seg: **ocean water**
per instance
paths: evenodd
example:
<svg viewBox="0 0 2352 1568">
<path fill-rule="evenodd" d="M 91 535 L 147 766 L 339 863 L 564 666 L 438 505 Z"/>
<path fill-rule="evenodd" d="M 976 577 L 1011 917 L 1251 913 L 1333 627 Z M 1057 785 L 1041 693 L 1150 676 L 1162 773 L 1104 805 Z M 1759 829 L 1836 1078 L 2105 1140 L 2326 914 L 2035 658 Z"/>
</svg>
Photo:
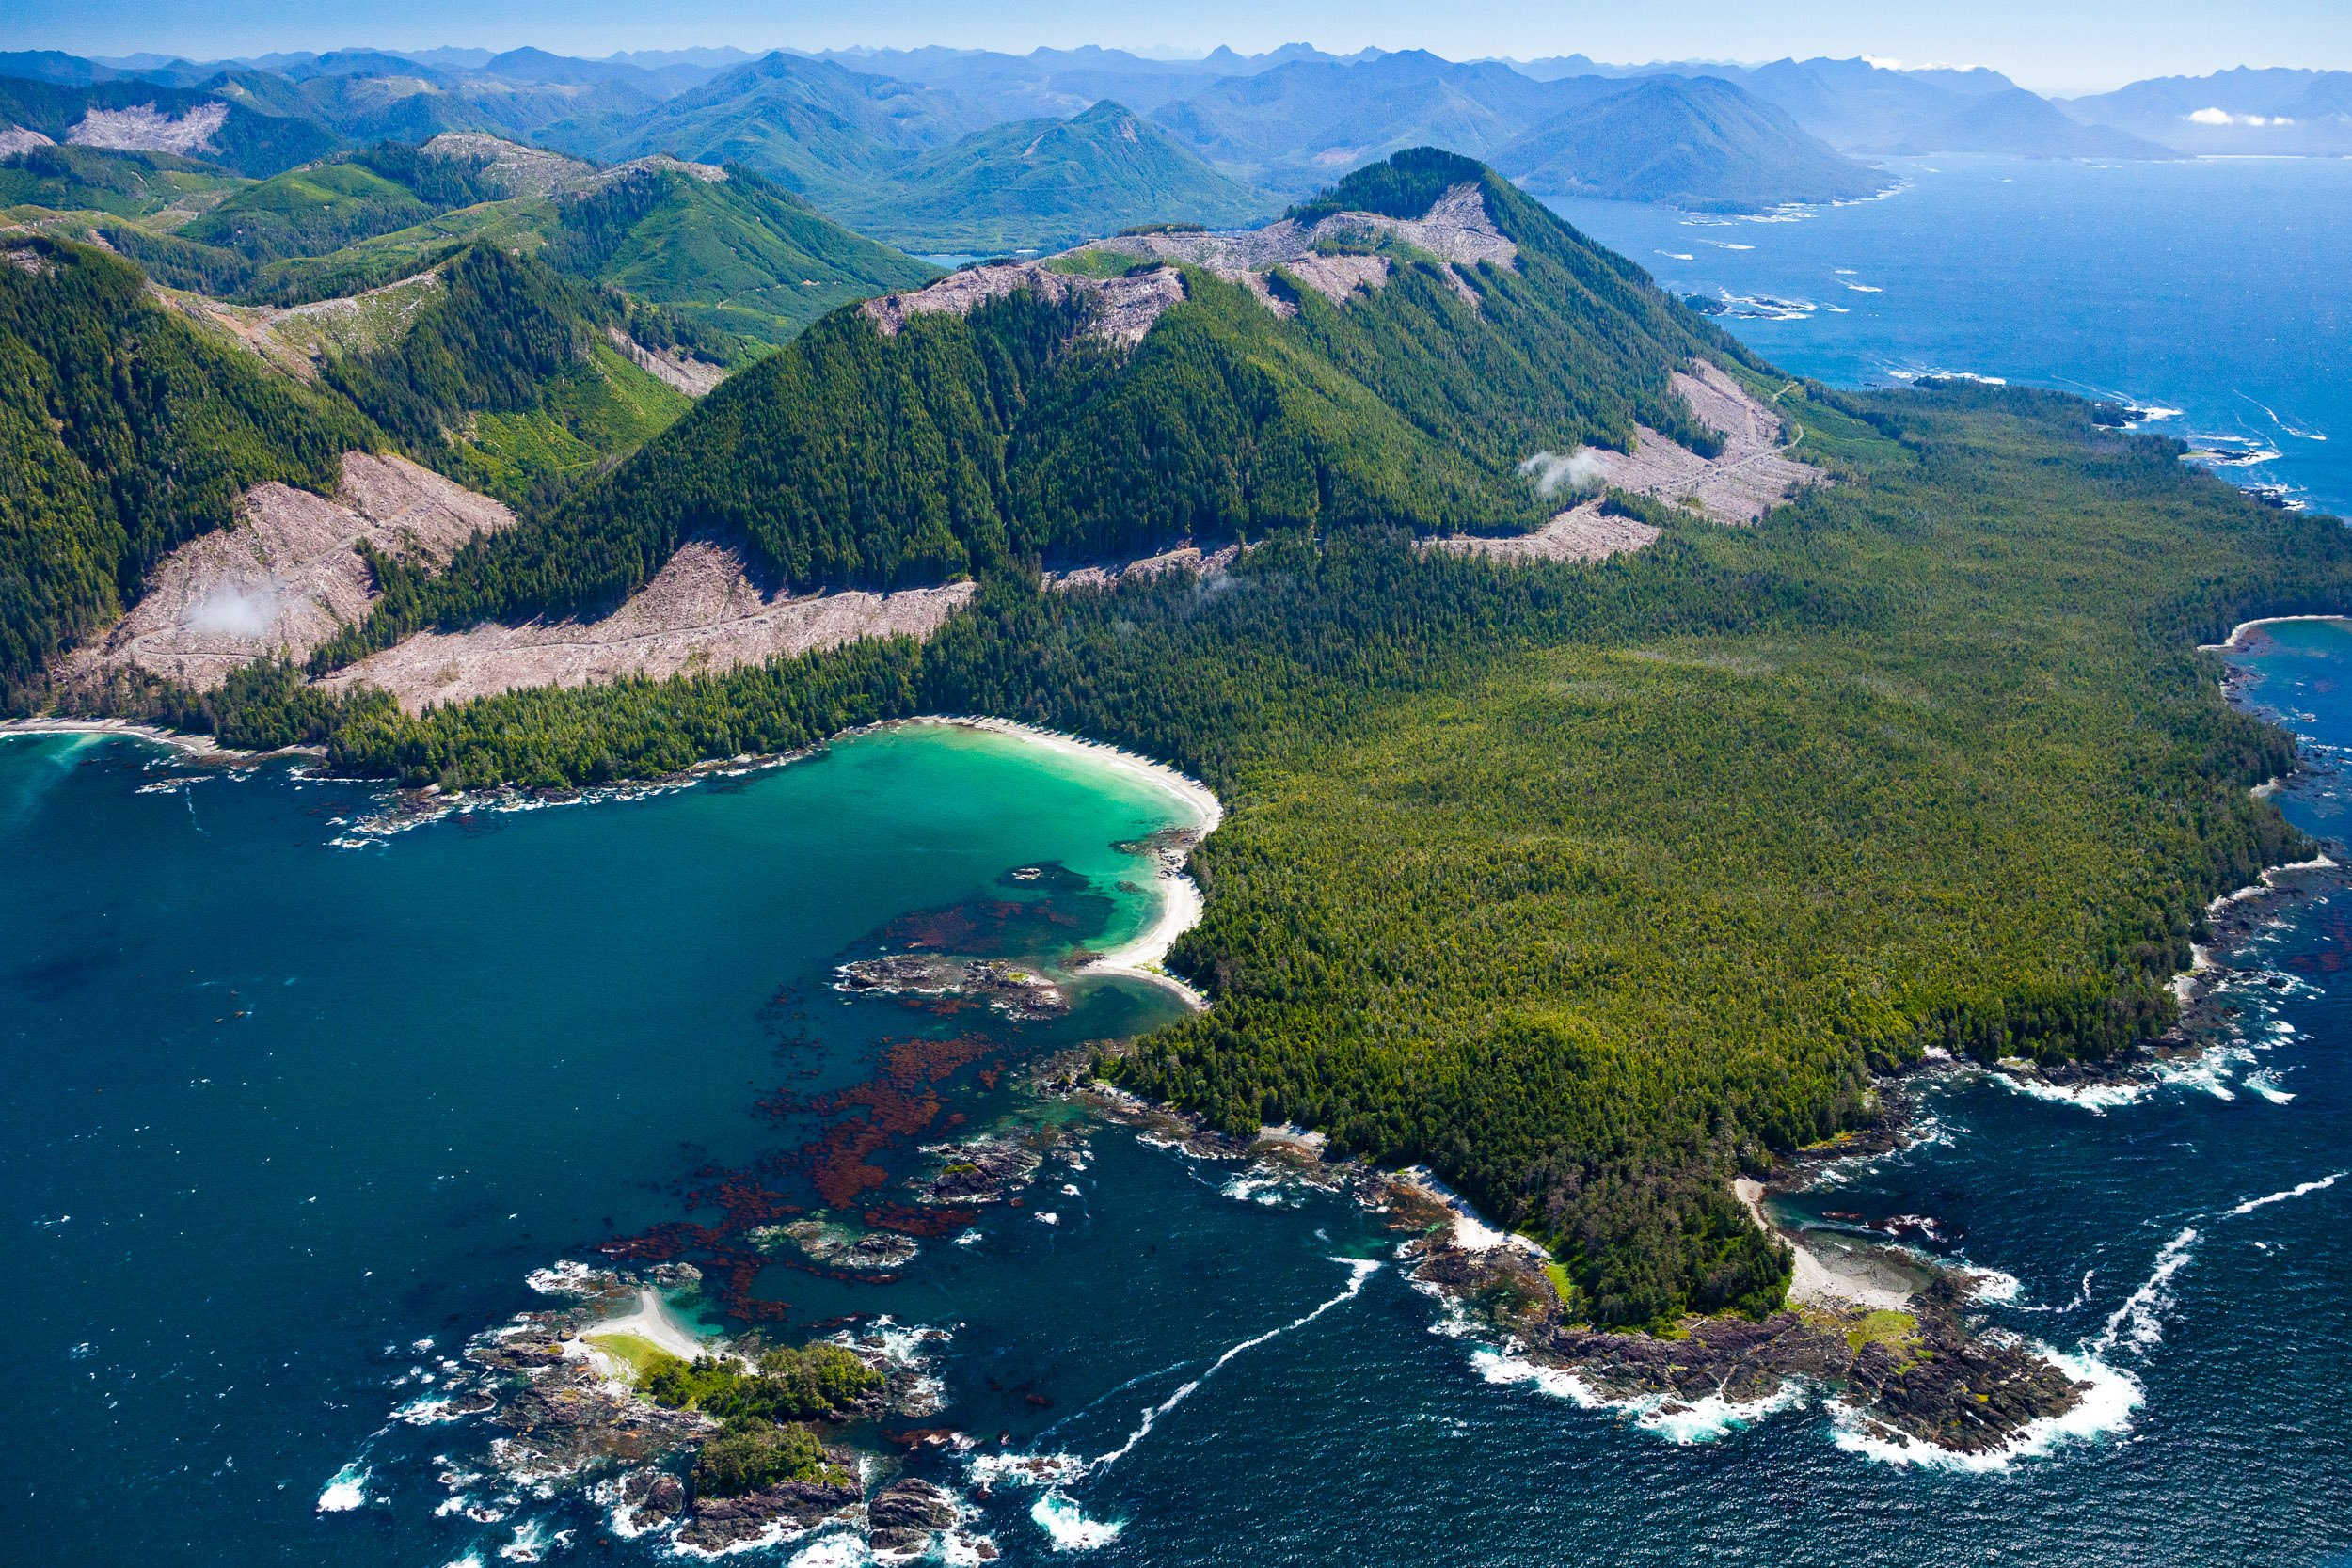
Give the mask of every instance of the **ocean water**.
<svg viewBox="0 0 2352 1568">
<path fill-rule="evenodd" d="M 2223 470 L 2238 483 L 2283 485 L 2287 496 L 2336 515 L 2352 514 L 2352 303 L 2344 260 L 2352 251 L 2352 160 L 2224 159 L 2127 165 L 1953 157 L 1888 162 L 1905 185 L 1880 200 L 1827 208 L 1794 208 L 1756 218 L 1695 216 L 1652 206 L 1587 199 L 1554 203 L 1574 225 L 1648 268 L 1665 288 L 1726 302 L 1725 325 L 1780 367 L 1842 386 L 1883 385 L 1931 372 L 1964 372 L 2109 397 L 2165 412 L 2147 428 L 2191 441 L 2217 440 L 2262 460 Z"/>
<path fill-rule="evenodd" d="M 487 1431 L 400 1422 L 465 1337 L 535 1305 L 531 1272 L 711 1208 L 687 1190 L 806 1143 L 818 1091 L 865 1080 L 888 1041 L 984 1037 L 993 1065 L 1150 1025 L 1176 1004 L 1148 985 L 1097 982 L 1063 1020 L 918 1019 L 901 1003 L 833 991 L 832 964 L 917 930 L 1032 955 L 1118 939 L 1151 917 L 1132 843 L 1176 815 L 1145 785 L 1015 740 L 931 729 L 865 736 L 784 768 L 639 799 L 439 820 L 343 847 L 377 795 L 268 765 L 213 774 L 135 741 L 0 739 L 0 981 L 11 1069 L 0 1084 L 0 1220 L 17 1240 L 6 1510 L 22 1560 L 49 1563 L 650 1561 L 577 1497 L 469 1494 L 484 1519 L 443 1508 Z M 1651 1562 L 1865 1563 L 2314 1563 L 2352 1549 L 2342 1411 L 2352 1358 L 2352 988 L 2341 969 L 2352 907 L 2328 903 L 2261 937 L 2269 969 L 2245 994 L 2244 1042 L 2121 1104 L 2059 1103 L 1957 1076 L 1930 1094 L 1926 1138 L 1790 1205 L 1795 1213 L 1929 1217 L 1931 1250 L 2016 1279 L 1994 1319 L 2097 1373 L 2104 1402 L 2035 1452 L 1978 1471 L 1860 1451 L 1818 1403 L 1668 1419 L 1595 1407 L 1520 1373 L 1400 1276 L 1392 1235 L 1352 1201 L 1095 1125 L 1081 1157 L 880 1286 L 772 1268 L 754 1287 L 805 1329 L 850 1312 L 947 1331 L 928 1363 L 976 1453 L 909 1461 L 959 1492 L 1008 1563 Z M 2249 654 L 2249 696 L 2301 727 L 2323 761 L 2352 741 L 2352 631 L 2298 623 Z M 2339 778 L 2324 771 L 2285 802 L 2314 832 L 2341 825 Z M 966 1129 L 1020 1106 L 1019 1095 L 950 1079 Z M 995 1454 L 1068 1456 L 1056 1483 L 1025 1486 L 990 1468 Z M 825 1536 L 765 1554 L 811 1568 L 860 1560 L 850 1540 Z"/>
</svg>

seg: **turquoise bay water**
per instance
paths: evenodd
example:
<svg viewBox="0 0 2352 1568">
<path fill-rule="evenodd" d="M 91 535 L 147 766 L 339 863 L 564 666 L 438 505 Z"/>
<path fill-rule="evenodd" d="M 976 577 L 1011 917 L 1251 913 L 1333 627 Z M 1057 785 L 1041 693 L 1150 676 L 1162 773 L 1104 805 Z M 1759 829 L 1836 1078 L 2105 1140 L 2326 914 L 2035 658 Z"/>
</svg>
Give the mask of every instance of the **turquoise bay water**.
<svg viewBox="0 0 2352 1568">
<path fill-rule="evenodd" d="M 2184 438 L 2223 437 L 2278 456 L 2224 473 L 2242 483 L 2279 483 L 2316 509 L 2352 515 L 2352 296 L 2346 290 L 2346 257 L 2352 254 L 2352 160 L 2237 159 L 2120 166 L 1961 157 L 1890 163 L 1908 186 L 1878 201 L 1772 214 L 1763 220 L 1688 216 L 1667 209 L 1586 199 L 1555 204 L 1573 224 L 1649 269 L 1664 287 L 1733 302 L 1724 325 L 1780 367 L 1842 386 L 1880 384 L 1936 371 L 2002 377 L 2176 411 L 2147 428 Z"/>
</svg>

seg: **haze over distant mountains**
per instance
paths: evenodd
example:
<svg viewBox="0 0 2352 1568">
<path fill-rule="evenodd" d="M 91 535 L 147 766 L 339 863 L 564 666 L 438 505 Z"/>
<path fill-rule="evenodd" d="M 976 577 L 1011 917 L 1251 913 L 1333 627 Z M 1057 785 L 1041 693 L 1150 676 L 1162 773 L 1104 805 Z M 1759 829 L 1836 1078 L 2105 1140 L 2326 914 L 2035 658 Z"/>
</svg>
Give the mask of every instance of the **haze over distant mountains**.
<svg viewBox="0 0 2352 1568">
<path fill-rule="evenodd" d="M 1169 60 L 1098 47 L 1008 54 L 942 48 L 753 54 L 728 48 L 644 51 L 592 61 L 533 49 L 335 50 L 201 62 L 147 55 L 98 60 L 52 52 L 0 53 L 0 171 L 56 143 L 95 150 L 2 181 L 18 199 L 131 215 L 140 201 L 167 226 L 199 217 L 215 195 L 195 189 L 209 175 L 262 180 L 382 142 L 417 146 L 445 133 L 485 134 L 610 165 L 660 154 L 763 176 L 853 230 L 917 253 L 1048 249 L 1149 222 L 1229 226 L 1269 216 L 1343 174 L 1407 147 L 1431 145 L 1486 160 L 1539 195 L 1624 198 L 1718 210 L 1867 198 L 1893 182 L 1871 158 L 1956 152 L 2111 160 L 2237 152 L 2352 153 L 2352 73 L 2272 70 L 2157 80 L 2068 103 L 2042 99 L 1987 69 L 1896 70 L 1863 59 L 1607 66 L 1583 56 L 1455 62 L 1421 51 L 1335 55 L 1301 43 L 1264 53 Z M 173 180 L 185 214 L 160 194 Z"/>
</svg>

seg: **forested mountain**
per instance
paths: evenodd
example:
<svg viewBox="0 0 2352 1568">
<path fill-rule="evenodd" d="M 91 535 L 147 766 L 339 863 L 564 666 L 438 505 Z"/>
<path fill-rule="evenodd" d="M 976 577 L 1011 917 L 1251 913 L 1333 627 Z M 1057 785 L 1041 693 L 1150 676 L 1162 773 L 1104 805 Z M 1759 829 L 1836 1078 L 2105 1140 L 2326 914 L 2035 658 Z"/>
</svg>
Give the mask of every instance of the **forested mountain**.
<svg viewBox="0 0 2352 1568">
<path fill-rule="evenodd" d="M 1111 294 L 1041 272 L 1005 279 L 1025 286 L 889 314 L 841 311 L 729 383 L 605 481 L 461 555 L 445 575 L 397 597 L 335 657 L 422 626 L 572 613 L 611 607 L 638 587 L 691 535 L 714 533 L 739 545 L 758 570 L 790 588 L 908 586 L 1048 562 L 1136 556 L 1182 540 L 1255 538 L 1287 528 L 1394 527 L 1517 532 L 1552 511 L 1518 469 L 1528 454 L 1596 442 L 1629 448 L 1638 422 L 1711 451 L 1718 444 L 1668 388 L 1669 372 L 1696 352 L 1740 358 L 1733 341 L 1658 291 L 1637 267 L 1589 244 L 1490 170 L 1453 155 L 1422 149 L 1343 181 L 1317 207 L 1417 220 L 1451 191 L 1473 202 L 1498 261 L 1449 265 L 1406 243 L 1366 258 L 1378 283 L 1338 302 L 1276 270 L 1261 293 L 1207 270 L 1102 256 L 1165 307 L 1130 353 L 1098 329 Z"/>
<path fill-rule="evenodd" d="M 114 617 L 135 597 L 148 569 L 174 545 L 227 523 L 238 493 L 267 479 L 322 491 L 334 483 L 341 451 L 377 439 L 352 412 L 278 377 L 151 305 L 135 268 L 89 249 L 19 238 L 0 251 L 0 686 L 12 703 L 52 653 Z"/>
<path fill-rule="evenodd" d="M 2137 82 L 2115 92 L 2062 101 L 2059 107 L 2086 124 L 2113 127 L 2194 154 L 2342 154 L 2352 152 L 2352 71 L 2240 68 L 2201 77 L 2168 77 Z"/>
<path fill-rule="evenodd" d="M 96 235 L 138 261 L 164 283 L 241 302 L 290 306 L 358 293 L 418 273 L 469 242 L 535 254 L 562 273 L 669 308 L 673 329 L 692 329 L 704 356 L 728 361 L 784 340 L 837 304 L 924 281 L 933 270 L 889 247 L 863 238 L 758 175 L 654 158 L 611 168 L 478 134 L 442 134 L 421 147 L 385 143 L 252 183 L 227 182 L 201 165 L 159 154 L 100 153 L 78 148 L 42 149 L 0 164 L 0 198 L 85 218 L 46 220 L 61 231 Z"/>
<path fill-rule="evenodd" d="M 1844 157 L 1801 129 L 1788 115 L 1721 80 L 1655 77 L 1565 112 L 1508 143 L 1493 155 L 1497 167 L 1533 192 L 1549 196 L 1598 196 L 1663 202 L 1695 210 L 1750 210 L 1789 201 L 1822 202 L 1870 197 L 1891 182 L 1890 178 Z"/>
<path fill-rule="evenodd" d="M 843 303 L 890 290 L 919 286 L 935 272 L 902 252 L 861 237 L 788 191 L 739 166 L 712 180 L 707 171 L 655 164 L 555 203 L 555 226 L 542 257 L 558 270 L 623 290 L 705 328 L 763 343 L 782 342 L 811 322 Z"/>
<path fill-rule="evenodd" d="M 1279 200 L 1223 175 L 1120 104 L 1105 100 L 1071 118 L 1025 120 L 995 126 L 909 161 L 888 181 L 835 198 L 838 214 L 862 230 L 913 248 L 992 253 L 1020 248 L 1057 248 L 1139 223 L 1175 221 L 1229 229 L 1269 215 Z"/>
<path fill-rule="evenodd" d="M 1358 65 L 1301 60 L 1249 76 L 1223 80 L 1156 111 L 1152 118 L 1178 139 L 1228 171 L 1297 195 L 1311 191 L 1346 170 L 1406 147 L 1428 144 L 1480 158 L 1563 110 L 1615 89 L 1598 78 L 1540 83 L 1499 63 L 1454 64 L 1423 51 L 1406 51 Z"/>
<path fill-rule="evenodd" d="M 1883 150 L 1892 152 L 1963 151 L 2042 158 L 2166 159 L 2180 156 L 2175 150 L 2110 126 L 2085 124 L 2071 119 L 2047 102 L 2022 88 L 1978 97 L 1946 119 L 1924 127 Z"/>
<path fill-rule="evenodd" d="M 465 548 L 444 577 L 383 562 L 379 612 L 322 666 L 418 626 L 602 608 L 645 580 L 685 539 L 719 538 L 786 587 L 982 579 L 972 608 L 924 644 L 894 638 L 709 676 L 531 690 L 414 713 L 366 690 L 331 696 L 285 664 L 256 666 L 201 703 L 167 693 L 157 712 L 254 744 L 315 739 L 339 768 L 449 783 L 573 784 L 815 743 L 848 724 L 930 710 L 1007 714 L 1141 748 L 1204 776 L 1232 809 L 1196 860 L 1209 911 L 1177 955 L 1216 1006 L 1104 1069 L 1236 1130 L 1293 1118 L 1383 1163 L 1427 1162 L 1494 1217 L 1554 1246 L 1569 1307 L 1599 1323 L 1673 1323 L 1683 1310 L 1760 1309 L 1780 1299 L 1788 1261 L 1730 1197 L 1733 1174 L 1869 1118 L 1870 1076 L 1937 1047 L 1979 1057 L 2103 1058 L 2161 1031 L 2206 901 L 2301 846 L 2251 784 L 2288 764 L 2288 741 L 2227 707 L 2189 643 L 2246 615 L 2336 604 L 2352 585 L 2352 544 L 2336 522 L 2274 513 L 2177 462 L 2176 445 L 2101 429 L 2074 399 L 1981 388 L 1852 399 L 1778 375 L 1485 167 L 1422 150 L 1363 169 L 1257 241 L 1144 234 L 1039 265 L 961 274 L 933 294 L 841 309 L 723 388 L 602 479 L 529 500 L 518 526 Z M 472 411 L 561 425 L 545 389 L 578 372 L 610 299 L 493 245 L 448 257 L 413 325 L 321 368 L 319 391 L 269 373 L 159 309 L 119 259 L 24 240 L 0 269 L 0 611 L 12 677 L 112 612 L 161 548 L 225 519 L 236 489 L 266 477 L 324 489 L 347 445 L 431 442 Z M 1651 545 L 1603 563 L 1505 565 L 1416 546 L 1418 531 L 1524 528 L 1555 508 L 1518 471 L 1527 455 L 1630 441 L 1635 424 L 1709 447 L 1668 376 L 1698 356 L 1740 375 L 1837 480 L 1745 530 L 1645 502 Z M 1035 564 L 1144 552 L 1184 538 L 1252 542 L 1214 587 L 1183 571 L 1093 591 L 1040 592 Z"/>
<path fill-rule="evenodd" d="M 1413 143 L 1428 143 L 1486 159 L 1544 193 L 1676 203 L 1713 211 L 1870 195 L 1887 181 L 1820 142 L 1777 110 L 1720 77 L 1653 76 L 1627 81 L 1589 73 L 1541 80 L 1495 61 L 1456 65 L 1423 52 L 1404 52 L 1361 64 L 1301 63 L 1210 86 L 1163 107 L 1153 117 L 1177 137 L 1220 166 L 1282 190 L 1310 190 L 1339 171 Z"/>
<path fill-rule="evenodd" d="M 413 455 L 470 487 L 516 503 L 634 449 L 685 411 L 688 399 L 628 357 L 612 338 L 635 325 L 626 302 L 565 277 L 541 263 L 489 245 L 470 245 L 442 264 L 421 302 L 401 310 L 396 325 L 362 348 L 325 355 L 320 376 Z"/>
<path fill-rule="evenodd" d="M 946 92 L 850 71 L 834 63 L 778 52 L 741 66 L 664 103 L 651 115 L 582 117 L 548 127 L 539 138 L 551 147 L 609 162 L 663 151 L 697 161 L 741 164 L 777 179 L 823 206 L 842 192 L 894 170 L 907 155 L 945 145 L 988 124 L 991 117 Z"/>
</svg>

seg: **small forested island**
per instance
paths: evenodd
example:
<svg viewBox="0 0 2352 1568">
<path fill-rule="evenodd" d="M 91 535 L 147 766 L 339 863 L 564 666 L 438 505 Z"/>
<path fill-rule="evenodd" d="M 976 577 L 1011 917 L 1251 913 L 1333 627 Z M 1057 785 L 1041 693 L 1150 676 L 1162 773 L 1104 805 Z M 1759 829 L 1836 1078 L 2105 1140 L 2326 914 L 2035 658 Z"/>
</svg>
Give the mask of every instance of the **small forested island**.
<svg viewBox="0 0 2352 1568">
<path fill-rule="evenodd" d="M 887 278 L 692 401 L 642 365 L 734 353 L 712 316 L 635 306 L 565 266 L 626 214 L 567 228 L 534 256 L 483 240 L 440 256 L 413 327 L 286 372 L 198 308 L 164 302 L 126 260 L 53 234 L 0 241 L 0 673 L 14 712 L 154 721 L 239 749 L 316 747 L 330 768 L 428 791 L 576 788 L 812 747 L 850 727 L 929 713 L 993 715 L 1128 747 L 1204 780 L 1228 814 L 1188 858 L 1206 907 L 1170 958 L 1210 1006 L 1100 1060 L 1104 1081 L 1232 1138 L 1292 1123 L 1375 1168 L 1423 1167 L 1552 1261 L 1497 1274 L 1438 1246 L 1429 1266 L 1615 1388 L 1679 1387 L 1649 1345 L 1689 1344 L 1675 1363 L 1873 1382 L 1892 1425 L 1925 1441 L 1991 1444 L 2065 1403 L 2064 1377 L 1975 1342 L 1947 1285 L 1904 1318 L 1808 1319 L 1787 1310 L 1794 1259 L 1734 1187 L 1886 1117 L 1891 1082 L 1936 1057 L 2053 1071 L 2122 1063 L 2166 1038 L 2210 901 L 2312 848 L 2252 787 L 2295 767 L 2291 738 L 2226 703 L 2209 643 L 2244 618 L 2343 605 L 2352 555 L 2340 523 L 2268 509 L 2072 396 L 1966 383 L 1861 395 L 1787 376 L 1479 163 L 1423 148 L 1372 165 L 1255 230 L 1151 227 L 1046 258 Z M 821 1442 L 790 1427 L 736 1425 L 737 1372 L 664 1366 L 644 1386 L 721 1423 L 705 1489 L 828 1483 Z M 279 601 L 190 551 L 257 524 L 256 497 L 309 518 L 325 613 L 279 634 Z M 967 990 L 1044 1007 L 1025 976 L 897 960 L 843 972 L 845 986 Z M 363 494 L 362 477 L 441 509 L 433 539 Z M 549 645 L 652 645 L 667 662 L 563 664 Z M 491 438 L 501 410 L 547 449 L 568 432 L 578 463 Z M 681 627 L 723 622 L 739 640 L 695 642 Z"/>
</svg>

